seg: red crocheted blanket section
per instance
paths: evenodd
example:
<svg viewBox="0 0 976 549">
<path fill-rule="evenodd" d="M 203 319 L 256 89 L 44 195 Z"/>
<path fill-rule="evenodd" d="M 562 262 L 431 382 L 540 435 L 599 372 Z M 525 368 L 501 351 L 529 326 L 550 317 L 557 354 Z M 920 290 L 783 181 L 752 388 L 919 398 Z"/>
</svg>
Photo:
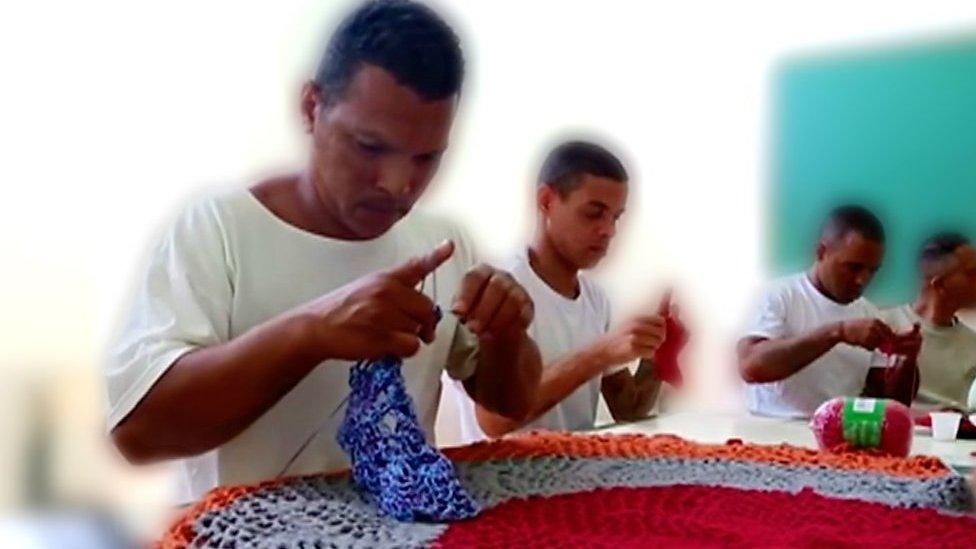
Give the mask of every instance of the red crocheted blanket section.
<svg viewBox="0 0 976 549">
<path fill-rule="evenodd" d="M 499 549 L 525 546 L 560 549 L 580 548 L 709 547 L 747 546 L 762 547 L 972 547 L 976 540 L 976 520 L 945 516 L 931 510 L 903 509 L 859 501 L 827 498 L 806 490 L 796 494 L 744 490 L 731 488 L 680 485 L 650 488 L 614 488 L 549 497 L 510 500 L 486 511 L 476 520 L 453 523 L 437 541 L 434 547 Z"/>
</svg>

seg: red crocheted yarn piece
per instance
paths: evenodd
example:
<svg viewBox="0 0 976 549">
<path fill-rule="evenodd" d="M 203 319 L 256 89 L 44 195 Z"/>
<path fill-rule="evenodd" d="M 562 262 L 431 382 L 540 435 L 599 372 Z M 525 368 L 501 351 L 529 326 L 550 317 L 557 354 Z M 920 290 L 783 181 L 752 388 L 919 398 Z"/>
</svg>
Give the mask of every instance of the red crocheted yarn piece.
<svg viewBox="0 0 976 549">
<path fill-rule="evenodd" d="M 574 548 L 701 547 L 751 546 L 759 547 L 972 547 L 976 540 L 976 519 L 947 517 L 930 510 L 906 510 L 858 501 L 826 498 L 807 490 L 795 495 L 784 492 L 764 492 L 715 487 L 672 486 L 649 488 L 616 488 L 551 497 L 509 501 L 486 511 L 478 520 L 453 523 L 434 545 L 443 549 L 460 548 L 506 549 L 512 547 L 567 549 Z"/>
<path fill-rule="evenodd" d="M 657 374 L 660 379 L 676 387 L 680 387 L 683 383 L 683 378 L 679 363 L 678 356 L 688 339 L 688 333 L 683 324 L 675 317 L 669 315 L 665 317 L 666 323 L 666 337 L 654 355 L 654 364 L 657 369 Z"/>
<path fill-rule="evenodd" d="M 684 458 L 711 458 L 793 466 L 825 467 L 842 470 L 867 471 L 911 478 L 931 478 L 950 475 L 951 471 L 935 456 L 914 456 L 906 458 L 887 456 L 877 451 L 864 450 L 836 453 L 825 453 L 789 445 L 760 445 L 736 443 L 716 444 L 702 444 L 688 441 L 672 435 L 621 435 L 599 436 L 552 432 L 539 432 L 443 450 L 451 460 L 479 462 L 496 459 L 556 456 L 626 458 L 648 458 L 661 457 Z"/>
</svg>

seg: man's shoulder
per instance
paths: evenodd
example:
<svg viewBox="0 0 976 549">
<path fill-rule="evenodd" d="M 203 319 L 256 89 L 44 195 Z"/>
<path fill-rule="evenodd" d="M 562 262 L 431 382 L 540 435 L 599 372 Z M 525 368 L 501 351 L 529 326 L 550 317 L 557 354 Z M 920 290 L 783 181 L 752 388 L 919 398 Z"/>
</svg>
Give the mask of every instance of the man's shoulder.
<svg viewBox="0 0 976 549">
<path fill-rule="evenodd" d="M 802 286 L 809 275 L 805 272 L 797 272 L 778 276 L 767 283 L 767 288 L 786 289 L 794 289 Z"/>
<path fill-rule="evenodd" d="M 528 259 L 527 251 L 523 248 L 521 248 L 516 251 L 505 256 L 499 264 L 500 268 L 508 272 L 521 283 L 525 283 L 534 277 L 531 265 Z"/>
<path fill-rule="evenodd" d="M 806 273 L 801 272 L 778 277 L 766 283 L 762 286 L 761 293 L 767 299 L 773 298 L 782 300 L 786 302 L 802 297 L 804 288 Z"/>
<path fill-rule="evenodd" d="M 911 314 L 911 304 L 901 304 L 893 306 L 879 308 L 879 317 L 885 322 L 897 328 L 911 326 L 914 322 L 914 315 Z"/>
<path fill-rule="evenodd" d="M 162 238 L 161 242 L 181 245 L 222 238 L 227 232 L 228 219 L 234 216 L 232 212 L 240 201 L 239 192 L 224 191 L 218 192 L 210 190 L 185 197 L 175 204 L 161 220 L 156 239 Z"/>
<path fill-rule="evenodd" d="M 857 315 L 861 315 L 868 317 L 882 318 L 882 309 L 876 305 L 873 301 L 862 295 L 855 303 L 858 307 L 852 311 Z"/>
<path fill-rule="evenodd" d="M 224 224 L 229 217 L 240 217 L 247 212 L 255 211 L 250 201 L 256 200 L 250 195 L 250 191 L 245 188 L 216 188 L 195 194 L 185 199 L 182 203 L 179 218 L 181 222 L 207 222 Z"/>
<path fill-rule="evenodd" d="M 960 331 L 960 332 L 964 333 L 967 338 L 968 339 L 976 344 L 976 323 L 959 320 L 957 325 Z"/>
</svg>

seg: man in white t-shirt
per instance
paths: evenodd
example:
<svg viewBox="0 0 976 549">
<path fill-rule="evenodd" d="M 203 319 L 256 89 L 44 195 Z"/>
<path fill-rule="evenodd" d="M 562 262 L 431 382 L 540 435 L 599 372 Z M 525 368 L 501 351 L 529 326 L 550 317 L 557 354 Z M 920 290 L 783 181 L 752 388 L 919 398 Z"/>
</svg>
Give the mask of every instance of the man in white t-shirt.
<svg viewBox="0 0 976 549">
<path fill-rule="evenodd" d="M 523 421 L 502 417 L 457 391 L 463 439 L 468 442 L 524 429 L 576 430 L 593 428 L 601 391 L 614 418 L 625 421 L 645 417 L 654 404 L 661 383 L 650 360 L 643 360 L 633 375 L 626 364 L 637 359 L 651 359 L 665 337 L 665 320 L 670 298 L 666 298 L 661 310 L 634 318 L 617 329 L 608 332 L 611 318 L 609 301 L 600 286 L 579 272 L 594 267 L 605 256 L 616 231 L 617 220 L 623 214 L 628 192 L 628 176 L 622 163 L 611 153 L 597 144 L 572 140 L 556 147 L 546 158 L 538 178 L 536 201 L 538 216 L 537 227 L 531 244 L 515 256 L 509 270 L 534 301 L 536 317 L 528 330 L 540 348 L 544 367 L 535 405 Z"/>
<path fill-rule="evenodd" d="M 965 236 L 957 233 L 946 233 L 933 236 L 924 245 L 918 262 L 922 277 L 922 286 L 916 301 L 883 311 L 882 315 L 891 326 L 902 329 L 909 328 L 915 324 L 921 324 L 922 344 L 918 358 L 921 380 L 918 400 L 922 403 L 963 409 L 976 407 L 976 403 L 967 403 L 968 397 L 976 379 L 976 332 L 961 322 L 957 315 L 961 310 L 976 308 L 976 250 Z"/>
<path fill-rule="evenodd" d="M 910 354 L 917 349 L 921 339 L 911 333 L 897 334 L 879 318 L 879 310 L 862 295 L 881 264 L 884 251 L 884 232 L 881 222 L 870 212 L 861 206 L 842 206 L 831 212 L 823 227 L 816 249 L 816 262 L 810 270 L 775 281 L 764 290 L 759 307 L 738 346 L 740 373 L 748 385 L 750 411 L 757 414 L 791 418 L 809 417 L 822 402 L 837 396 L 858 396 L 866 391 L 877 396 L 890 396 L 892 388 L 872 382 L 867 386 L 873 351 L 886 342 L 894 345 L 891 350 L 900 354 Z"/>
<path fill-rule="evenodd" d="M 390 0 L 363 4 L 342 22 L 331 40 L 317 74 L 302 90 L 301 108 L 311 144 L 307 170 L 267 181 L 189 206 L 158 246 L 117 341 L 111 349 L 108 369 L 109 425 L 115 444 L 134 463 L 179 458 L 182 472 L 181 500 L 192 500 L 217 485 L 240 484 L 343 468 L 349 463 L 335 440 L 348 390 L 348 371 L 354 361 L 391 355 L 404 357 L 404 379 L 423 428 L 432 436 L 444 367 L 478 403 L 505 417 L 525 417 L 541 372 L 539 353 L 526 331 L 533 314 L 531 300 L 509 274 L 476 262 L 465 237 L 450 223 L 410 211 L 435 172 L 448 140 L 463 74 L 463 62 L 457 36 L 432 10 L 408 0 Z M 437 322 L 435 304 L 448 314 Z"/>
</svg>

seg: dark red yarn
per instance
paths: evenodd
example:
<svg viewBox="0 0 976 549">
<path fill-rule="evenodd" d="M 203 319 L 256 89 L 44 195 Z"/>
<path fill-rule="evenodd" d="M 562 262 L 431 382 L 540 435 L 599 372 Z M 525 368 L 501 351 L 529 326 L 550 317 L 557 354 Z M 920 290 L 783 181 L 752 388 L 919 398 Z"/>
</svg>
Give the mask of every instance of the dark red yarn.
<svg viewBox="0 0 976 549">
<path fill-rule="evenodd" d="M 655 353 L 653 361 L 657 375 L 661 380 L 670 384 L 675 387 L 680 387 L 683 380 L 678 357 L 688 339 L 688 334 L 684 324 L 671 314 L 665 316 L 666 328 L 666 334 L 665 339 Z"/>
</svg>

